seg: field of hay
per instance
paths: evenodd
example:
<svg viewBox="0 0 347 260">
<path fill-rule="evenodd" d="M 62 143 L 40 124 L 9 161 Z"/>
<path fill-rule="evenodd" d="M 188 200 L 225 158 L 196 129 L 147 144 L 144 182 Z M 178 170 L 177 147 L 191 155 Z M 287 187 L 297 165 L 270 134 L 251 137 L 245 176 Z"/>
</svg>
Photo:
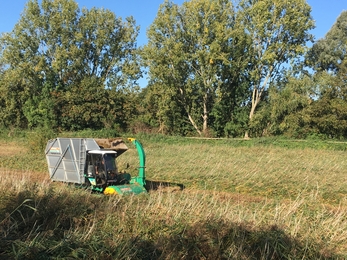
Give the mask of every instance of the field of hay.
<svg viewBox="0 0 347 260">
<path fill-rule="evenodd" d="M 347 144 L 311 141 L 303 142 L 268 140 L 239 141 L 235 140 L 203 140 L 172 137 L 138 136 L 146 151 L 147 161 L 146 173 L 148 181 L 160 181 L 172 184 L 171 188 L 158 189 L 138 196 L 108 197 L 59 183 L 49 181 L 44 153 L 32 151 L 23 140 L 0 140 L 0 259 L 196 259 L 347 259 L 347 206 L 346 193 L 347 164 L 345 156 Z M 117 159 L 119 167 L 130 164 L 129 172 L 136 172 L 138 163 L 136 151 L 129 143 L 130 150 Z M 176 188 L 178 183 L 185 186 L 183 190 Z"/>
</svg>

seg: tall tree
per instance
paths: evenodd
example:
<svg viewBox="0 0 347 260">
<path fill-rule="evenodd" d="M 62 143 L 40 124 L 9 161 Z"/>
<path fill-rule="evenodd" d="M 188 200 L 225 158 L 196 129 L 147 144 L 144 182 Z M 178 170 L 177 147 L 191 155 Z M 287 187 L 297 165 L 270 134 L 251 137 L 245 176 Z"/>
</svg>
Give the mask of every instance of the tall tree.
<svg viewBox="0 0 347 260">
<path fill-rule="evenodd" d="M 269 88 L 269 93 L 266 102 L 267 104 L 262 103 L 259 111 L 255 114 L 251 124 L 252 133 L 260 135 L 284 135 L 292 137 L 305 137 L 309 132 L 309 126 L 310 118 L 307 109 L 313 101 L 313 95 L 314 83 L 308 75 L 300 74 L 299 76 L 288 73 L 281 81 L 274 83 L 274 85 Z"/>
<path fill-rule="evenodd" d="M 222 98 L 225 85 L 236 87 L 232 80 L 237 81 L 232 70 L 238 71 L 235 64 L 243 64 L 240 58 L 234 61 L 232 57 L 233 51 L 238 46 L 243 44 L 243 33 L 234 29 L 234 14 L 231 2 L 227 0 L 212 1 L 208 0 L 192 0 L 180 6 L 168 1 L 161 5 L 156 18 L 147 33 L 148 37 L 148 44 L 143 48 L 142 56 L 148 68 L 152 86 L 165 88 L 165 94 L 160 97 L 176 100 L 184 110 L 188 119 L 199 135 L 208 135 L 210 120 L 210 115 L 215 103 Z"/>
<path fill-rule="evenodd" d="M 338 138 L 346 138 L 347 134 L 346 128 L 347 124 L 347 117 L 345 112 L 347 108 L 346 97 L 347 99 L 347 15 L 347 11 L 343 11 L 339 16 L 334 24 L 327 33 L 324 38 L 318 40 L 311 48 L 306 57 L 306 64 L 310 66 L 314 71 L 314 77 L 316 85 L 317 98 L 308 111 L 311 118 L 311 123 L 312 131 L 328 136 Z"/>
<path fill-rule="evenodd" d="M 307 32 L 315 26 L 310 14 L 311 9 L 305 0 L 241 0 L 238 13 L 238 22 L 251 39 L 252 45 L 247 58 L 250 65 L 247 72 L 251 83 L 250 90 L 251 88 L 251 108 L 249 114 L 249 120 L 251 121 L 265 91 L 268 87 L 271 81 L 280 75 L 281 69 L 285 68 L 285 64 L 295 58 L 299 58 L 306 50 L 305 46 L 308 41 L 313 39 L 312 35 Z M 248 131 L 246 131 L 245 138 L 248 138 Z"/>
<path fill-rule="evenodd" d="M 338 73 L 340 67 L 344 65 L 343 61 L 346 60 L 347 50 L 347 11 L 343 11 L 337 19 L 332 27 L 325 36 L 324 38 L 318 40 L 312 47 L 308 53 L 306 61 L 308 65 L 317 71 L 327 71 L 335 73 Z"/>
<path fill-rule="evenodd" d="M 27 121 L 28 126 L 49 125 L 63 125 L 67 128 L 100 127 L 106 126 L 102 119 L 109 113 L 110 104 L 114 103 L 114 96 L 109 95 L 110 91 L 118 91 L 122 88 L 131 87 L 139 76 L 140 68 L 135 55 L 136 46 L 135 41 L 139 30 L 131 16 L 124 21 L 109 10 L 92 8 L 79 10 L 77 3 L 73 0 L 42 0 L 39 5 L 38 0 L 29 0 L 19 21 L 15 26 L 12 32 L 3 34 L 0 40 L 1 48 L 1 62 L 6 65 L 1 86 L 6 96 L 6 103 L 2 113 L 13 124 L 18 125 L 18 121 L 23 122 L 23 118 Z"/>
</svg>

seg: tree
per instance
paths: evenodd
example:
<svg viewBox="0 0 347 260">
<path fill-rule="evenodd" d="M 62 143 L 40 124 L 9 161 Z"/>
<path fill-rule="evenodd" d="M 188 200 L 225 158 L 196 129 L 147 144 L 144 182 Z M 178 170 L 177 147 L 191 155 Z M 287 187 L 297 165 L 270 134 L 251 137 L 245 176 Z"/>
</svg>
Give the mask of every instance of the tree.
<svg viewBox="0 0 347 260">
<path fill-rule="evenodd" d="M 307 111 L 308 107 L 313 103 L 313 96 L 314 83 L 309 75 L 301 74 L 299 76 L 291 74 L 286 75 L 280 82 L 275 83 L 269 88 L 266 103 L 268 104 L 263 105 L 255 115 L 250 125 L 253 134 L 262 135 L 284 135 L 292 137 L 301 138 L 306 136 L 310 130 L 310 117 Z"/>
<path fill-rule="evenodd" d="M 202 0 L 194 0 L 185 3 L 180 7 L 168 1 L 162 5 L 157 17 L 148 32 L 149 43 L 144 49 L 144 58 L 149 69 L 150 79 L 158 82 L 166 89 L 170 96 L 175 96 L 184 108 L 191 123 L 199 134 L 206 134 L 209 124 L 214 126 L 219 136 L 222 130 L 229 131 L 232 122 L 237 123 L 241 129 L 245 121 L 242 115 L 249 106 L 249 120 L 250 122 L 271 81 L 279 77 L 289 62 L 301 56 L 306 50 L 305 44 L 308 40 L 312 40 L 312 35 L 307 32 L 314 27 L 314 23 L 310 15 L 310 6 L 303 0 L 290 0 L 286 1 L 276 0 L 239 0 L 237 6 L 233 6 L 231 1 L 225 0 L 216 1 Z M 249 137 L 247 130 L 245 136 Z"/>
<path fill-rule="evenodd" d="M 318 72 L 323 71 L 328 71 L 336 74 L 339 70 L 344 61 L 347 54 L 347 11 L 343 11 L 337 19 L 335 23 L 325 36 L 324 38 L 318 40 L 312 47 L 308 53 L 306 59 L 306 63 Z"/>
<path fill-rule="evenodd" d="M 250 65 L 247 71 L 250 82 L 251 98 L 250 96 L 251 108 L 249 114 L 250 123 L 265 91 L 273 79 L 280 76 L 281 70 L 285 68 L 285 64 L 295 58 L 299 58 L 305 51 L 306 42 L 313 39 L 311 34 L 307 32 L 314 27 L 314 22 L 310 15 L 311 9 L 305 0 L 241 0 L 238 13 L 238 22 L 250 39 L 252 43 L 247 58 Z M 246 131 L 245 138 L 248 138 L 248 131 Z"/>
<path fill-rule="evenodd" d="M 244 42 L 243 32 L 234 29 L 234 14 L 231 2 L 227 0 L 212 1 L 208 0 L 193 0 L 185 3 L 180 7 L 169 1 L 161 5 L 156 18 L 147 33 L 148 37 L 148 44 L 143 48 L 142 56 L 149 71 L 151 86 L 165 88 L 165 95 L 160 95 L 160 98 L 165 98 L 176 101 L 184 109 L 186 116 L 199 135 L 207 135 L 211 121 L 210 115 L 213 110 L 215 104 L 223 99 L 227 90 L 238 87 L 238 70 L 242 71 L 243 61 L 239 56 L 245 53 L 243 46 Z M 236 50 L 240 52 L 238 57 L 234 60 L 234 54 Z M 160 102 L 166 106 L 170 102 Z M 231 110 L 231 104 L 229 102 L 229 110 Z"/>
<path fill-rule="evenodd" d="M 306 112 L 309 115 L 312 132 L 332 138 L 338 139 L 347 137 L 347 101 L 346 103 L 347 94 L 346 87 L 342 88 L 339 86 L 333 86 L 323 91 L 321 97 L 312 104 Z"/>
<path fill-rule="evenodd" d="M 92 8 L 80 10 L 76 2 L 72 0 L 42 0 L 40 5 L 37 0 L 29 0 L 19 21 L 15 26 L 12 32 L 3 34 L 0 40 L 1 48 L 1 60 L 5 67 L 4 75 L 1 84 L 5 94 L 6 103 L 2 113 L 12 124 L 24 127 L 17 122 L 27 122 L 27 126 L 31 127 L 43 125 L 62 126 L 66 129 L 72 129 L 88 127 L 96 128 L 105 127 L 104 118 L 115 109 L 110 107 L 116 97 L 109 93 L 131 88 L 140 75 L 140 67 L 137 61 L 135 40 L 139 30 L 131 16 L 124 21 L 109 10 Z M 16 90 L 15 96 L 11 91 L 15 86 Z"/>
<path fill-rule="evenodd" d="M 346 57 L 347 53 L 347 11 L 343 11 L 339 16 L 334 24 L 324 37 L 316 42 L 309 51 L 306 57 L 306 64 L 310 66 L 314 71 L 314 78 L 316 86 L 317 98 L 310 107 L 307 112 L 310 116 L 312 130 L 316 133 L 335 138 L 347 138 L 347 116 L 345 112 L 347 108 L 346 97 L 347 99 L 347 61 Z"/>
<path fill-rule="evenodd" d="M 141 123 L 151 129 L 151 131 L 155 131 L 163 134 L 188 135 L 196 131 L 185 115 L 186 113 L 184 109 L 175 95 L 171 95 L 167 92 L 165 87 L 158 82 L 148 85 L 147 88 L 144 88 L 141 94 L 141 102 L 140 100 L 142 106 L 139 111 L 141 114 L 137 119 L 137 123 Z"/>
</svg>

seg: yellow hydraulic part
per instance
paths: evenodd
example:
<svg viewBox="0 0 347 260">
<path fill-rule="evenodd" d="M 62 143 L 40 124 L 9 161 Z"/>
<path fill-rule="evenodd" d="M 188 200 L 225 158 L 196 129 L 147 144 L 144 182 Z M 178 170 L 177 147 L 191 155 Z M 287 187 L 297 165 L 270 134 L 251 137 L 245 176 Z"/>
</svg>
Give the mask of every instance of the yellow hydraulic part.
<svg viewBox="0 0 347 260">
<path fill-rule="evenodd" d="M 104 191 L 104 194 L 107 195 L 117 195 L 118 194 L 116 190 L 111 187 L 106 187 Z"/>
<path fill-rule="evenodd" d="M 135 138 L 126 138 L 131 142 L 132 142 L 137 139 Z"/>
</svg>

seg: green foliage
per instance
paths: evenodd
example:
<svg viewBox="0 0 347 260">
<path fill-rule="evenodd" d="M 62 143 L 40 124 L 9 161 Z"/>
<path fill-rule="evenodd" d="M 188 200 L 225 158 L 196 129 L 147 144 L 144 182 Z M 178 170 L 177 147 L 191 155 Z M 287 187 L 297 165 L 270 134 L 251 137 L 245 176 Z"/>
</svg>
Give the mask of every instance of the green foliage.
<svg viewBox="0 0 347 260">
<path fill-rule="evenodd" d="M 308 32 L 313 26 L 313 21 L 310 15 L 310 8 L 304 0 L 281 1 L 238 1 L 234 6 L 229 0 L 213 2 L 202 0 L 186 2 L 181 7 L 167 0 L 161 7 L 154 22 L 148 31 L 149 43 L 142 49 L 142 56 L 149 69 L 151 84 L 148 95 L 157 95 L 154 101 L 156 105 L 156 117 L 162 127 L 166 127 L 169 121 L 173 121 L 174 115 L 167 113 L 178 107 L 182 107 L 189 121 L 199 134 L 208 135 L 208 131 L 217 137 L 226 135 L 239 136 L 240 132 L 248 130 L 248 119 L 245 115 L 247 111 L 251 119 L 259 103 L 264 97 L 270 82 L 278 77 L 282 76 L 283 64 L 298 58 L 305 52 L 305 43 L 313 38 Z"/>
<path fill-rule="evenodd" d="M 139 29 L 131 16 L 123 20 L 110 11 L 100 8 L 80 9 L 74 0 L 29 0 L 20 19 L 11 32 L 0 36 L 0 124 L 2 136 L 15 136 L 17 129 L 47 129 L 47 132 L 80 131 L 86 129 L 86 135 L 114 136 L 126 131 L 136 134 L 141 132 L 188 136 L 201 135 L 208 137 L 241 137 L 245 131 L 254 137 L 283 135 L 298 138 L 314 136 L 341 139 L 347 138 L 345 109 L 347 75 L 346 46 L 346 22 L 347 12 L 343 11 L 325 37 L 314 44 L 306 58 L 306 64 L 314 68 L 312 77 L 303 69 L 302 58 L 306 50 L 306 42 L 313 40 L 309 30 L 314 27 L 309 5 L 303 0 L 276 1 L 244 0 L 233 2 L 229 0 L 196 0 L 185 2 L 180 6 L 166 0 L 160 7 L 155 20 L 148 30 L 148 44 L 139 50 L 135 47 Z M 135 81 L 141 76 L 140 66 L 147 67 L 150 80 L 146 88 L 140 90 Z M 33 149 L 40 151 L 47 136 L 41 133 L 33 138 Z"/>
<path fill-rule="evenodd" d="M 48 140 L 55 138 L 58 134 L 52 130 L 48 128 L 37 128 L 32 131 L 28 132 L 27 133 L 27 144 L 29 148 L 30 152 L 33 152 L 37 154 L 41 154 L 45 149 Z"/>
<path fill-rule="evenodd" d="M 20 138 L 25 138 L 26 136 L 26 132 L 21 129 L 11 127 L 13 128 L 0 128 L 0 138 L 3 140 L 9 140 L 9 141 L 13 139 Z"/>
<path fill-rule="evenodd" d="M 144 123 L 148 126 L 152 126 L 153 132 L 156 132 L 164 134 L 177 135 L 187 136 L 196 134 L 196 130 L 188 119 L 187 114 L 185 110 L 180 104 L 179 100 L 174 96 L 170 97 L 166 89 L 159 84 L 151 84 L 144 89 L 140 96 L 140 102 L 142 106 L 139 110 L 139 113 L 143 115 Z M 139 131 L 133 131 L 136 133 Z M 138 119 L 134 119 L 137 121 Z"/>
<path fill-rule="evenodd" d="M 306 112 L 310 121 L 310 128 L 311 132 L 317 135 L 322 135 L 327 137 L 340 138 L 346 138 L 347 117 L 345 112 L 346 108 L 346 66 L 347 62 L 346 57 L 346 42 L 347 36 L 346 32 L 347 16 L 347 12 L 343 11 L 337 19 L 336 23 L 332 27 L 323 39 L 318 40 L 311 48 L 306 58 L 306 64 L 315 70 L 314 79 L 317 96 L 316 100 L 309 106 Z"/>
<path fill-rule="evenodd" d="M 307 112 L 309 113 L 312 125 L 311 128 L 319 134 L 323 134 L 331 138 L 340 139 L 338 138 L 343 138 L 343 139 L 347 137 L 347 112 L 347 104 L 344 97 L 339 97 L 335 95 L 340 91 L 335 88 L 333 88 L 324 93 L 320 99 L 316 101 L 312 104 Z"/>
<path fill-rule="evenodd" d="M 142 57 L 149 70 L 149 74 L 151 78 L 151 89 L 148 94 L 156 95 L 156 103 L 158 110 L 157 117 L 162 128 L 173 121 L 176 128 L 181 125 L 182 120 L 177 120 L 174 113 L 168 111 L 183 111 L 188 121 L 199 134 L 208 135 L 208 129 L 214 123 L 209 116 L 215 105 L 230 89 L 238 87 L 233 82 L 235 77 L 234 67 L 242 69 L 242 65 L 233 61 L 233 53 L 239 51 L 244 54 L 244 48 L 242 38 L 234 28 L 234 13 L 230 1 L 218 1 L 194 0 L 179 6 L 167 0 L 161 7 L 154 22 L 148 31 L 149 43 L 142 49 Z M 229 106 L 227 112 L 235 108 Z M 239 41 L 235 42 L 237 37 Z"/>
<path fill-rule="evenodd" d="M 229 137 L 242 137 L 247 130 L 248 128 L 249 114 L 248 116 L 249 111 L 249 107 L 242 107 L 238 109 L 237 108 L 233 116 L 231 121 L 228 121 L 225 125 L 223 129 L 224 135 L 220 135 L 222 136 Z"/>
<path fill-rule="evenodd" d="M 1 63 L 5 65 L 1 79 L 1 89 L 3 94 L 0 100 L 1 107 L 2 126 L 29 127 L 59 127 L 65 129 L 82 129 L 88 127 L 98 129 L 111 126 L 115 123 L 122 124 L 128 119 L 117 115 L 118 104 L 123 98 L 122 92 L 130 91 L 140 74 L 140 68 L 135 51 L 135 41 L 139 28 L 135 26 L 135 21 L 130 17 L 124 21 L 109 10 L 92 8 L 80 10 L 76 2 L 72 0 L 45 0 L 40 3 L 36 0 L 30 0 L 26 5 L 19 21 L 15 26 L 12 32 L 3 34 L 0 40 L 1 48 Z"/>
<path fill-rule="evenodd" d="M 106 129 L 96 130 L 88 129 L 84 129 L 84 130 L 73 132 L 63 132 L 59 134 L 59 137 L 68 137 L 75 138 L 73 137 L 86 138 L 111 138 L 120 137 L 120 133 L 116 131 L 118 130 L 112 129 Z"/>
<path fill-rule="evenodd" d="M 264 95 L 271 82 L 283 75 L 284 65 L 291 61 L 300 60 L 306 49 L 306 43 L 313 40 L 313 36 L 309 32 L 314 26 L 314 22 L 310 14 L 311 9 L 305 0 L 292 0 L 288 1 L 276 0 L 259 0 L 255 1 L 243 0 L 240 3 L 240 10 L 237 14 L 238 23 L 245 32 L 249 38 L 249 50 L 247 53 L 247 58 L 250 64 L 247 68 L 245 72 L 250 83 L 250 92 L 251 108 L 249 116 L 251 121 L 258 105 L 264 97 Z"/>
<path fill-rule="evenodd" d="M 310 116 L 307 110 L 308 108 L 313 102 L 312 98 L 315 84 L 308 76 L 303 75 L 299 77 L 288 76 L 286 80 L 281 81 L 278 86 L 274 86 L 269 89 L 269 93 L 267 103 L 266 105 L 261 107 L 250 124 L 251 130 L 256 136 L 269 135 L 284 135 L 296 138 L 305 138 L 310 131 Z"/>
<path fill-rule="evenodd" d="M 306 58 L 306 63 L 313 68 L 318 71 L 324 70 L 329 71 L 336 73 L 340 70 L 341 65 L 345 59 L 346 55 L 347 39 L 346 26 L 347 28 L 347 11 L 342 11 L 340 15 L 337 19 L 335 23 L 323 39 L 318 40 L 312 47 L 309 52 Z"/>
</svg>

